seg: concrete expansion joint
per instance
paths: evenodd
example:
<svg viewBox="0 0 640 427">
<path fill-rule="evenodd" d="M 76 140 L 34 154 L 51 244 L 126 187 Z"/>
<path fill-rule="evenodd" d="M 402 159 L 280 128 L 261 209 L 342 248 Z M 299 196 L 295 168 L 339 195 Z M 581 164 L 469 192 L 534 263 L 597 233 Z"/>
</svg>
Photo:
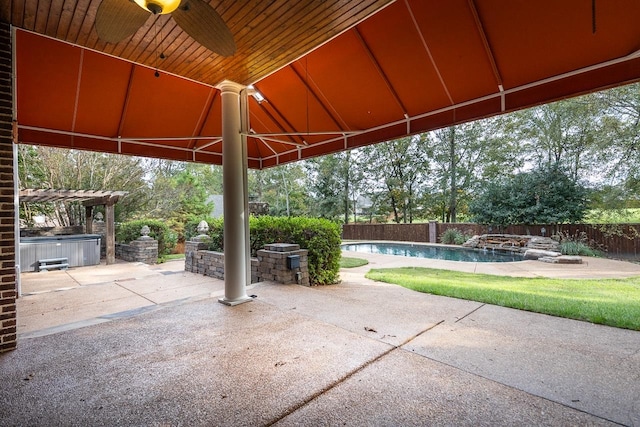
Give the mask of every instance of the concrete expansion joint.
<svg viewBox="0 0 640 427">
<path fill-rule="evenodd" d="M 39 291 L 35 291 L 24 293 L 20 296 L 22 297 L 38 295 L 56 292 L 60 292 L 75 289 L 77 289 L 77 287 L 65 287 L 61 288 L 57 288 L 48 290 Z"/>
<path fill-rule="evenodd" d="M 461 321 L 477 311 L 487 305 L 485 304 L 487 303 L 482 303 L 482 304 L 471 311 L 465 315 L 457 319 L 454 323 L 457 323 Z"/>
<path fill-rule="evenodd" d="M 214 297 L 213 293 L 211 296 L 199 295 L 161 303 L 156 303 L 152 301 L 153 304 L 113 313 L 105 314 L 95 317 L 83 320 L 68 323 L 29 332 L 17 334 L 19 338 L 24 339 L 36 338 L 82 328 L 116 320 L 126 319 L 159 310 L 169 307 L 173 307 L 187 303 Z M 92 286 L 95 284 L 85 285 L 86 286 Z M 112 282 L 104 282 L 103 284 Z"/>
<path fill-rule="evenodd" d="M 51 293 L 68 291 L 85 288 L 97 286 L 101 286 L 113 284 L 124 280 L 108 281 L 100 282 L 83 284 L 81 283 L 71 276 L 69 276 L 78 286 L 71 286 L 51 289 L 39 291 L 34 291 L 22 293 L 19 297 L 25 297 Z M 124 279 L 127 280 L 135 280 L 133 279 Z"/>
<path fill-rule="evenodd" d="M 285 418 L 313 401 L 324 394 L 348 380 L 356 374 L 380 360 L 386 356 L 399 349 L 413 340 L 443 323 L 445 323 L 443 319 L 407 339 L 399 345 L 390 345 L 390 348 L 384 351 L 377 356 L 350 371 L 341 378 L 337 380 L 310 396 L 302 402 L 294 406 L 281 415 L 264 425 L 267 426 L 271 426 L 279 422 Z"/>
<path fill-rule="evenodd" d="M 132 289 L 126 287 L 122 285 L 117 281 L 115 281 L 114 284 L 138 296 L 150 302 L 155 305 L 159 305 L 154 301 L 137 292 Z"/>
<path fill-rule="evenodd" d="M 568 404 L 559 400 L 550 399 L 541 394 L 534 393 L 497 380 L 493 378 L 480 374 L 471 370 L 464 369 L 459 366 L 435 358 L 419 355 L 433 362 L 441 364 L 456 370 L 485 380 L 516 391 L 568 408 L 572 410 L 580 412 L 612 424 L 621 425 L 619 422 Z M 366 366 L 378 360 L 382 357 L 403 346 L 425 333 L 446 322 L 443 320 L 439 322 L 410 338 L 403 343 L 391 349 L 365 365 Z M 483 304 L 453 323 L 458 322 L 486 305 L 487 304 Z M 359 370 L 365 367 L 363 365 Z M 417 353 L 411 353 L 417 355 Z"/>
<path fill-rule="evenodd" d="M 434 324 L 423 330 L 412 336 L 408 338 L 403 342 L 397 346 L 395 348 L 399 348 L 407 344 L 427 332 L 444 323 L 445 321 L 446 320 L 442 320 Z"/>
<path fill-rule="evenodd" d="M 315 393 L 311 395 L 303 401 L 284 412 L 284 413 L 273 420 L 265 424 L 265 426 L 272 426 L 279 422 L 288 416 L 292 414 L 313 401 L 346 381 L 362 370 L 378 361 L 398 348 L 397 346 L 389 346 L 391 347 L 377 356 L 350 371 L 341 378 L 337 380 Z"/>
<path fill-rule="evenodd" d="M 74 277 L 70 274 L 68 270 L 63 270 L 65 275 L 70 278 L 74 282 L 80 286 L 82 286 L 82 284 Z"/>
</svg>

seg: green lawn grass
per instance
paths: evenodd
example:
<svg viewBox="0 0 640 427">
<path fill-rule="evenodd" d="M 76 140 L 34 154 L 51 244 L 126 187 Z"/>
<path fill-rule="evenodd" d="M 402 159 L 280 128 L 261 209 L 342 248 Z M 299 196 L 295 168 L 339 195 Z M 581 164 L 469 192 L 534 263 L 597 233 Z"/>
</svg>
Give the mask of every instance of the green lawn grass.
<svg viewBox="0 0 640 427">
<path fill-rule="evenodd" d="M 396 284 L 421 292 L 470 300 L 600 324 L 640 331 L 640 278 L 586 280 L 578 279 L 519 278 L 467 273 L 445 270 L 406 267 L 408 268 L 373 269 L 365 276 L 371 279 Z"/>
<path fill-rule="evenodd" d="M 368 260 L 361 258 L 345 257 L 341 257 L 340 266 L 340 268 L 350 268 L 359 267 L 368 264 Z"/>
<path fill-rule="evenodd" d="M 167 254 L 169 255 L 164 255 L 160 258 L 162 258 L 162 262 L 179 259 L 183 259 L 185 258 L 185 254 Z"/>
</svg>

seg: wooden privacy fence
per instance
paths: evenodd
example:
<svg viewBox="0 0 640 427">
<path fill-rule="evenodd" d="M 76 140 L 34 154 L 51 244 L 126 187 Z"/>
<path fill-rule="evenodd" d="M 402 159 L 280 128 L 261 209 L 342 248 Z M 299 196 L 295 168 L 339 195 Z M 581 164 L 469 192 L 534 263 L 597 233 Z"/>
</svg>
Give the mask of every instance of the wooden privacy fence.
<svg viewBox="0 0 640 427">
<path fill-rule="evenodd" d="M 551 236 L 558 231 L 573 236 L 578 236 L 583 232 L 589 242 L 593 242 L 605 250 L 611 256 L 617 256 L 627 258 L 640 258 L 640 224 L 591 224 L 531 225 L 515 225 L 503 227 L 493 227 L 479 224 L 430 222 L 417 224 L 343 224 L 342 235 L 343 240 L 378 240 L 439 243 L 441 235 L 449 228 L 454 228 L 469 236 L 490 233 L 526 235 Z"/>
</svg>

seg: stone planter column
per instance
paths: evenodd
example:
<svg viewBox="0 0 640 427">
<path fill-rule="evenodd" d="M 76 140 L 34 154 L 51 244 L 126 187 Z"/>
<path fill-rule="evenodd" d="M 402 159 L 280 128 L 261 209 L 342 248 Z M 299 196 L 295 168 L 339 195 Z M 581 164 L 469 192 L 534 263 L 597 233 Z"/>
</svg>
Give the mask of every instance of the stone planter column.
<svg viewBox="0 0 640 427">
<path fill-rule="evenodd" d="M 206 273 L 199 265 L 202 258 L 197 252 L 207 250 L 209 245 L 210 239 L 207 233 L 209 229 L 207 222 L 203 220 L 198 225 L 197 230 L 200 234 L 185 243 L 185 271 L 202 274 Z"/>
<path fill-rule="evenodd" d="M 128 244 L 117 244 L 115 250 L 117 252 L 118 258 L 130 262 L 142 262 L 148 264 L 156 264 L 158 259 L 158 241 L 148 236 L 150 231 L 148 226 L 144 225 L 141 230 L 141 236 L 136 240 L 132 241 Z"/>
<path fill-rule="evenodd" d="M 310 286 L 308 267 L 308 250 L 302 249 L 296 244 L 277 243 L 264 245 L 264 249 L 258 250 L 258 277 L 259 281 L 270 281 L 283 284 L 298 284 L 306 286 Z M 297 257 L 297 267 L 290 268 L 288 264 L 288 260 L 290 256 Z"/>
</svg>

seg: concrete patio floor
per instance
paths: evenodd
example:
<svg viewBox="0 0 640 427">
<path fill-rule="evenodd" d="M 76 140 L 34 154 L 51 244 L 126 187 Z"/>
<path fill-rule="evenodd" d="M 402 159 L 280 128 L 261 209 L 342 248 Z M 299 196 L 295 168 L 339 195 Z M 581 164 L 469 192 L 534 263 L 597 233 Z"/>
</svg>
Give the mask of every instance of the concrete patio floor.
<svg viewBox="0 0 640 427">
<path fill-rule="evenodd" d="M 371 267 L 415 264 L 442 267 L 449 262 L 419 260 L 377 255 L 369 257 L 371 265 L 341 272 L 342 284 L 315 288 L 264 283 L 252 285 L 247 293 L 256 295 L 254 301 L 231 308 L 216 302 L 224 287 L 221 281 L 185 272 L 181 261 L 159 265 L 123 264 L 23 275 L 23 295 L 18 302 L 19 349 L 0 356 L 0 425 L 490 425 L 640 425 L 640 333 L 456 299 L 416 293 L 400 287 L 369 281 L 362 276 Z M 602 277 L 640 275 L 640 265 L 590 259 L 584 266 L 562 266 L 523 261 L 516 266 L 453 264 L 459 269 L 490 270 L 509 274 L 572 277 L 601 273 Z"/>
</svg>

